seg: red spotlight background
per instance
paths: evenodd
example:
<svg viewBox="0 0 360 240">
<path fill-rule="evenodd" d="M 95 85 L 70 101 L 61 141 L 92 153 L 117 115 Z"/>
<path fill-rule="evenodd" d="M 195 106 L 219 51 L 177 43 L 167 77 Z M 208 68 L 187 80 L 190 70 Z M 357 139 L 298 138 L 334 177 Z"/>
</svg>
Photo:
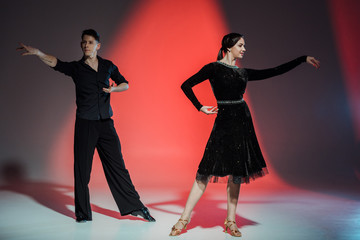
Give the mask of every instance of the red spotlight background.
<svg viewBox="0 0 360 240">
<path fill-rule="evenodd" d="M 270 169 L 270 174 L 248 186 L 248 189 L 290 185 L 322 192 L 327 189 L 358 190 L 360 178 L 360 135 L 359 44 L 360 3 L 355 0 L 254 1 L 250 0 L 235 1 L 198 0 L 174 1 L 156 0 L 130 1 L 106 0 L 103 5 L 95 1 L 63 1 L 54 8 L 51 1 L 39 0 L 36 5 L 28 1 L 12 2 L 5 2 L 0 9 L 0 20 L 4 34 L 0 39 L 3 50 L 0 95 L 1 108 L 0 143 L 0 167 L 8 162 L 17 162 L 26 169 L 28 178 L 56 182 L 69 185 L 73 185 L 73 131 L 75 116 L 75 101 L 74 86 L 70 78 L 55 72 L 35 58 L 19 56 L 14 50 L 19 40 L 36 47 L 65 61 L 72 61 L 82 57 L 79 45 L 81 30 L 94 27 L 102 36 L 102 48 L 99 55 L 110 59 L 118 65 L 121 72 L 130 82 L 130 89 L 126 92 L 112 94 L 115 124 L 122 144 L 124 157 L 135 185 L 140 187 L 183 186 L 187 189 L 193 180 L 214 120 L 215 116 L 207 116 L 196 111 L 180 89 L 180 84 L 207 63 L 215 60 L 223 34 L 234 31 L 245 34 L 247 53 L 242 62 L 243 67 L 260 68 L 272 67 L 304 54 L 312 54 L 321 60 L 322 66 L 319 72 L 305 65 L 275 79 L 248 84 L 246 97 L 252 112 L 261 146 Z M 107 188 L 99 159 L 96 153 L 90 187 Z M 204 104 L 216 105 L 209 83 L 205 82 L 194 89 Z M 79 18 L 79 14 L 93 11 L 96 5 L 96 18 Z M 43 19 L 53 19 L 51 23 Z"/>
<path fill-rule="evenodd" d="M 194 1 L 163 1 L 146 1 L 140 2 L 127 20 L 125 27 L 116 33 L 105 57 L 112 60 L 119 68 L 122 73 L 130 82 L 128 91 L 118 94 L 112 94 L 112 103 L 116 128 L 120 137 L 125 161 L 136 185 L 149 187 L 164 186 L 189 185 L 193 180 L 214 121 L 215 116 L 208 116 L 198 112 L 187 99 L 180 88 L 180 84 L 206 64 L 215 61 L 223 35 L 229 32 L 217 2 L 212 0 Z M 66 179 L 71 179 L 72 175 L 70 171 L 72 164 L 72 141 L 74 116 L 71 112 L 49 157 L 52 161 L 52 175 L 64 178 L 63 173 L 67 174 Z M 196 93 L 205 105 L 217 105 L 208 81 L 194 88 Z M 102 187 L 106 185 L 99 159 L 96 153 L 91 182 L 92 187 Z M 278 185 L 282 182 L 277 178 L 276 174 L 271 168 L 271 175 L 266 177 L 266 182 Z"/>
<path fill-rule="evenodd" d="M 335 29 L 334 33 L 337 44 L 338 52 L 341 59 L 341 65 L 351 110 L 353 120 L 353 124 L 356 135 L 356 140 L 360 142 L 360 54 L 360 35 L 359 31 L 360 27 L 360 19 L 358 10 L 360 9 L 360 2 L 355 0 L 331 0 L 329 5 L 331 11 L 334 28 Z"/>
<path fill-rule="evenodd" d="M 335 33 L 335 37 L 341 62 L 342 71 L 344 79 L 352 116 L 352 123 L 355 131 L 356 143 L 360 142 L 360 54 L 360 35 L 359 31 L 360 27 L 360 19 L 358 10 L 360 9 L 360 2 L 355 0 L 330 0 L 330 7 Z M 360 179 L 360 159 L 358 159 L 357 165 L 354 166 L 354 171 L 359 181 Z"/>
</svg>

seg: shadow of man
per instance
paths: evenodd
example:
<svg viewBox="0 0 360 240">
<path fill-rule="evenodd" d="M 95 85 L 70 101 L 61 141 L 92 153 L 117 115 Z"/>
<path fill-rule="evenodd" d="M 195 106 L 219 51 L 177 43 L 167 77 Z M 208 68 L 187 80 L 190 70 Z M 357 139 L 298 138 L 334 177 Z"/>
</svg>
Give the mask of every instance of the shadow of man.
<svg viewBox="0 0 360 240">
<path fill-rule="evenodd" d="M 43 206 L 65 216 L 75 219 L 74 212 L 69 209 L 69 206 L 74 206 L 74 196 L 73 198 L 74 187 L 48 182 L 35 181 L 28 179 L 24 166 L 15 159 L 9 159 L 1 168 L 0 172 L 3 177 L 4 184 L 0 187 L 0 191 L 8 191 L 24 195 L 32 199 Z M 95 204 L 91 204 L 92 210 L 101 214 L 117 219 L 145 220 L 130 216 L 121 216 L 119 212 L 103 208 Z"/>
</svg>

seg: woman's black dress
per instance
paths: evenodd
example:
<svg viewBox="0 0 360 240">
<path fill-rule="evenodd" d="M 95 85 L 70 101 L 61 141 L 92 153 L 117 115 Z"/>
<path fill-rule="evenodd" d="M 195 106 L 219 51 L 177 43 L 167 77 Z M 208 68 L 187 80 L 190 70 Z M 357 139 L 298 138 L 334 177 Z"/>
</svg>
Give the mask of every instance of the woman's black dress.
<svg viewBox="0 0 360 240">
<path fill-rule="evenodd" d="M 199 111 L 202 106 L 193 92 L 192 87 L 208 79 L 209 80 L 218 105 L 218 113 L 209 139 L 206 146 L 204 154 L 199 166 L 196 176 L 196 180 L 209 180 L 212 182 L 218 182 L 220 177 L 230 177 L 234 183 L 249 183 L 250 179 L 263 176 L 267 173 L 266 165 L 256 137 L 249 108 L 243 98 L 248 81 L 261 80 L 285 73 L 306 61 L 306 56 L 303 56 L 274 68 L 259 70 L 240 68 L 222 63 L 218 61 L 206 65 L 197 73 L 184 82 L 181 87 L 186 95 Z"/>
</svg>

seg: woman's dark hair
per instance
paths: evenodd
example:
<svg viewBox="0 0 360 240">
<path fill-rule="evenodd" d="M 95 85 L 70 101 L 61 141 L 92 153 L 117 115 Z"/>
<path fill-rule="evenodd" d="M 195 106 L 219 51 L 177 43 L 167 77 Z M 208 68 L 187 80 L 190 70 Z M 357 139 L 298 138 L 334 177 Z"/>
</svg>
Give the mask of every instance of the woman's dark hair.
<svg viewBox="0 0 360 240">
<path fill-rule="evenodd" d="M 82 38 L 85 36 L 83 35 L 88 35 L 94 37 L 97 42 L 100 42 L 100 35 L 93 29 L 87 29 L 83 31 L 81 37 Z"/>
<path fill-rule="evenodd" d="M 230 33 L 226 35 L 225 35 L 222 40 L 222 45 L 219 51 L 217 58 L 217 60 L 221 60 L 223 57 L 223 51 L 224 53 L 229 50 L 227 49 L 233 47 L 240 39 L 244 37 L 242 34 L 236 33 Z"/>
</svg>

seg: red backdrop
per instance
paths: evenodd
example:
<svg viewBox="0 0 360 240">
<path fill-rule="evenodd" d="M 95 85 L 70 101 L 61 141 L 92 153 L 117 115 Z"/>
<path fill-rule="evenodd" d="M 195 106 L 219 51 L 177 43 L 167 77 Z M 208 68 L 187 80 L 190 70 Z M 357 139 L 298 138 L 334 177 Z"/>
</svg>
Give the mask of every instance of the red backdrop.
<svg viewBox="0 0 360 240">
<path fill-rule="evenodd" d="M 180 89 L 181 83 L 207 63 L 215 60 L 219 49 L 222 36 L 229 32 L 219 6 L 215 0 L 191 1 L 163 1 L 142 1 L 135 7 L 123 27 L 115 35 L 109 47 L 110 51 L 100 54 L 117 64 L 121 72 L 129 81 L 130 89 L 125 92 L 112 94 L 112 103 L 116 128 L 122 144 L 125 161 L 135 184 L 148 187 L 188 184 L 192 183 L 215 117 L 198 113 Z M 359 54 L 359 34 L 353 29 L 359 29 L 358 15 L 352 12 L 351 4 L 360 4 L 355 1 L 332 0 L 329 5 L 332 11 L 336 37 L 342 61 L 352 108 L 354 126 L 357 130 L 357 138 L 360 139 L 360 111 Z M 72 111 L 69 118 L 59 130 L 59 137 L 54 145 L 49 157 L 51 161 L 50 172 L 57 179 L 72 179 L 73 151 L 72 153 L 74 116 Z M 207 105 L 212 105 L 216 103 L 211 91 L 210 84 L 207 82 L 195 87 L 195 91 L 201 102 Z M 270 175 L 256 181 L 253 187 L 286 186 L 270 166 Z M 95 154 L 91 185 L 95 187 L 104 187 L 105 181 L 97 154 Z M 271 160 L 266 154 L 266 149 L 261 147 L 269 165 Z M 261 145 L 261 133 L 257 132 L 258 137 Z"/>
</svg>

